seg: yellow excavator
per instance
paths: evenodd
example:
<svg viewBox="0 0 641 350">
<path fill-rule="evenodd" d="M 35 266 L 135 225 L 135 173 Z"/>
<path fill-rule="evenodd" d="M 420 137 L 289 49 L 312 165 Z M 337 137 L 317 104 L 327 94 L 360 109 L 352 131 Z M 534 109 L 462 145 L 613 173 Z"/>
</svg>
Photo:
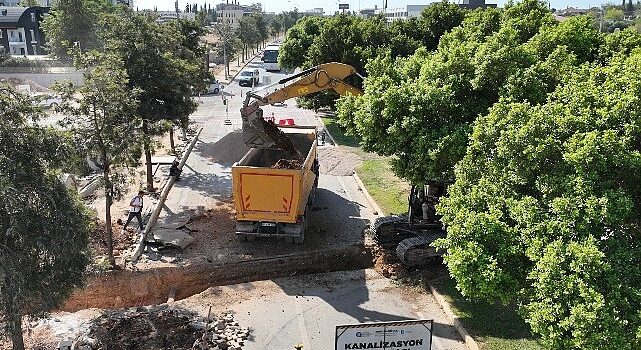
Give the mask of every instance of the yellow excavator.
<svg viewBox="0 0 641 350">
<path fill-rule="evenodd" d="M 287 84 L 264 96 L 260 96 L 255 92 L 248 92 L 241 110 L 243 142 L 250 148 L 274 148 L 284 150 L 296 156 L 297 152 L 289 138 L 272 122 L 264 120 L 262 106 L 276 104 L 292 98 L 304 96 L 317 92 L 331 89 L 341 95 L 351 94 L 356 95 L 362 95 L 363 91 L 343 81 L 349 76 L 356 75 L 364 79 L 351 65 L 333 62 L 319 65 L 283 79 L 274 84 Z"/>
</svg>

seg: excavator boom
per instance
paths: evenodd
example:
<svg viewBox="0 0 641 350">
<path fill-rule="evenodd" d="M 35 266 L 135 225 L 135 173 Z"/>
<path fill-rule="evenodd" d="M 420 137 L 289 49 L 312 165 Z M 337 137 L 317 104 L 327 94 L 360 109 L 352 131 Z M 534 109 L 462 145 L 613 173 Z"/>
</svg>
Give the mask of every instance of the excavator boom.
<svg viewBox="0 0 641 350">
<path fill-rule="evenodd" d="M 331 89 L 342 95 L 350 94 L 361 95 L 361 90 L 345 82 L 344 79 L 351 75 L 357 75 L 362 78 L 352 66 L 336 62 L 324 64 L 308 69 L 289 77 L 282 79 L 277 83 L 286 85 L 264 96 L 260 96 L 253 92 L 248 92 L 241 111 L 243 134 L 243 140 L 248 147 L 263 148 L 276 148 L 285 150 L 294 155 L 298 153 L 294 148 L 290 140 L 285 135 L 274 123 L 264 120 L 261 106 L 282 102 L 291 98 L 299 97 L 326 90 Z"/>
</svg>

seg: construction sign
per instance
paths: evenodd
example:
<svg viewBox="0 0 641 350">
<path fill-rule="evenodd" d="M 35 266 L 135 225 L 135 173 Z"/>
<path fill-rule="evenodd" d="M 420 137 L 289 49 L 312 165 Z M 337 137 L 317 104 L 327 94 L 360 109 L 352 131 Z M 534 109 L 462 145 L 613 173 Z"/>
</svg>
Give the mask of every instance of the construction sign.
<svg viewBox="0 0 641 350">
<path fill-rule="evenodd" d="M 344 325 L 336 327 L 336 343 L 335 350 L 368 349 L 391 350 L 431 350 L 432 336 L 433 320 L 415 320 L 409 321 L 375 323 L 352 325 Z"/>
</svg>

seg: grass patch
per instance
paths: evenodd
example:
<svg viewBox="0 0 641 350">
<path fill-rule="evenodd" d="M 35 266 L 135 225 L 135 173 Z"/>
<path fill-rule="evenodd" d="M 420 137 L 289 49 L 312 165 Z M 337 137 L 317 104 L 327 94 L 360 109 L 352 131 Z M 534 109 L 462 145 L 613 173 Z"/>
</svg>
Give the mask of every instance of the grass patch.
<svg viewBox="0 0 641 350">
<path fill-rule="evenodd" d="M 335 142 L 343 146 L 356 147 L 360 147 L 360 139 L 354 136 L 346 135 L 342 127 L 338 123 L 335 117 L 329 116 L 323 116 L 321 118 L 326 128 L 331 135 Z"/>
<path fill-rule="evenodd" d="M 395 176 L 391 169 L 388 157 L 375 159 L 364 160 L 362 165 L 357 168 L 356 171 L 365 186 L 367 190 L 376 202 L 387 215 L 393 213 L 398 214 L 407 212 L 407 198 L 409 191 L 409 185 L 401 179 Z"/>
<path fill-rule="evenodd" d="M 437 290 L 448 300 L 454 313 L 459 317 L 464 326 L 478 341 L 482 342 L 481 349 L 486 350 L 543 350 L 536 337 L 530 332 L 530 328 L 517 313 L 514 306 L 506 306 L 484 302 L 471 302 L 465 299 L 455 287 L 455 282 L 449 277 L 432 281 Z"/>
</svg>

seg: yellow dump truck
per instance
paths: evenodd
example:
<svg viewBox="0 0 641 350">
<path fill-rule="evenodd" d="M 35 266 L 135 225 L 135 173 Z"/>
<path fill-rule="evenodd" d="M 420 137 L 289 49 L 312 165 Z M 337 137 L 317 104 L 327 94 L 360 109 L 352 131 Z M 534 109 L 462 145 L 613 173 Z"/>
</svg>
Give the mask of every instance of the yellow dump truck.
<svg viewBox="0 0 641 350">
<path fill-rule="evenodd" d="M 290 99 L 330 89 L 341 95 L 361 95 L 362 91 L 343 80 L 350 76 L 356 75 L 362 78 L 353 67 L 345 64 L 332 62 L 307 69 L 256 91 L 247 91 L 241 112 L 243 141 L 250 150 L 240 161 L 232 166 L 232 182 L 234 201 L 237 214 L 236 236 L 242 240 L 253 239 L 257 236 L 280 236 L 297 243 L 303 243 L 311 204 L 314 200 L 318 181 L 319 167 L 317 159 L 316 127 L 279 127 L 264 118 L 261 106 L 272 105 Z M 267 91 L 267 95 L 258 95 L 259 91 Z M 274 91 L 270 89 L 278 86 Z"/>
<path fill-rule="evenodd" d="M 232 183 L 234 202 L 237 215 L 236 234 L 240 240 L 253 240 L 256 236 L 283 237 L 290 242 L 303 243 L 311 204 L 313 203 L 318 183 L 319 168 L 317 156 L 316 127 L 291 126 L 279 128 L 291 142 L 298 154 L 305 157 L 302 162 L 292 158 L 292 154 L 284 150 L 265 148 L 251 148 L 241 160 L 232 166 Z"/>
</svg>

